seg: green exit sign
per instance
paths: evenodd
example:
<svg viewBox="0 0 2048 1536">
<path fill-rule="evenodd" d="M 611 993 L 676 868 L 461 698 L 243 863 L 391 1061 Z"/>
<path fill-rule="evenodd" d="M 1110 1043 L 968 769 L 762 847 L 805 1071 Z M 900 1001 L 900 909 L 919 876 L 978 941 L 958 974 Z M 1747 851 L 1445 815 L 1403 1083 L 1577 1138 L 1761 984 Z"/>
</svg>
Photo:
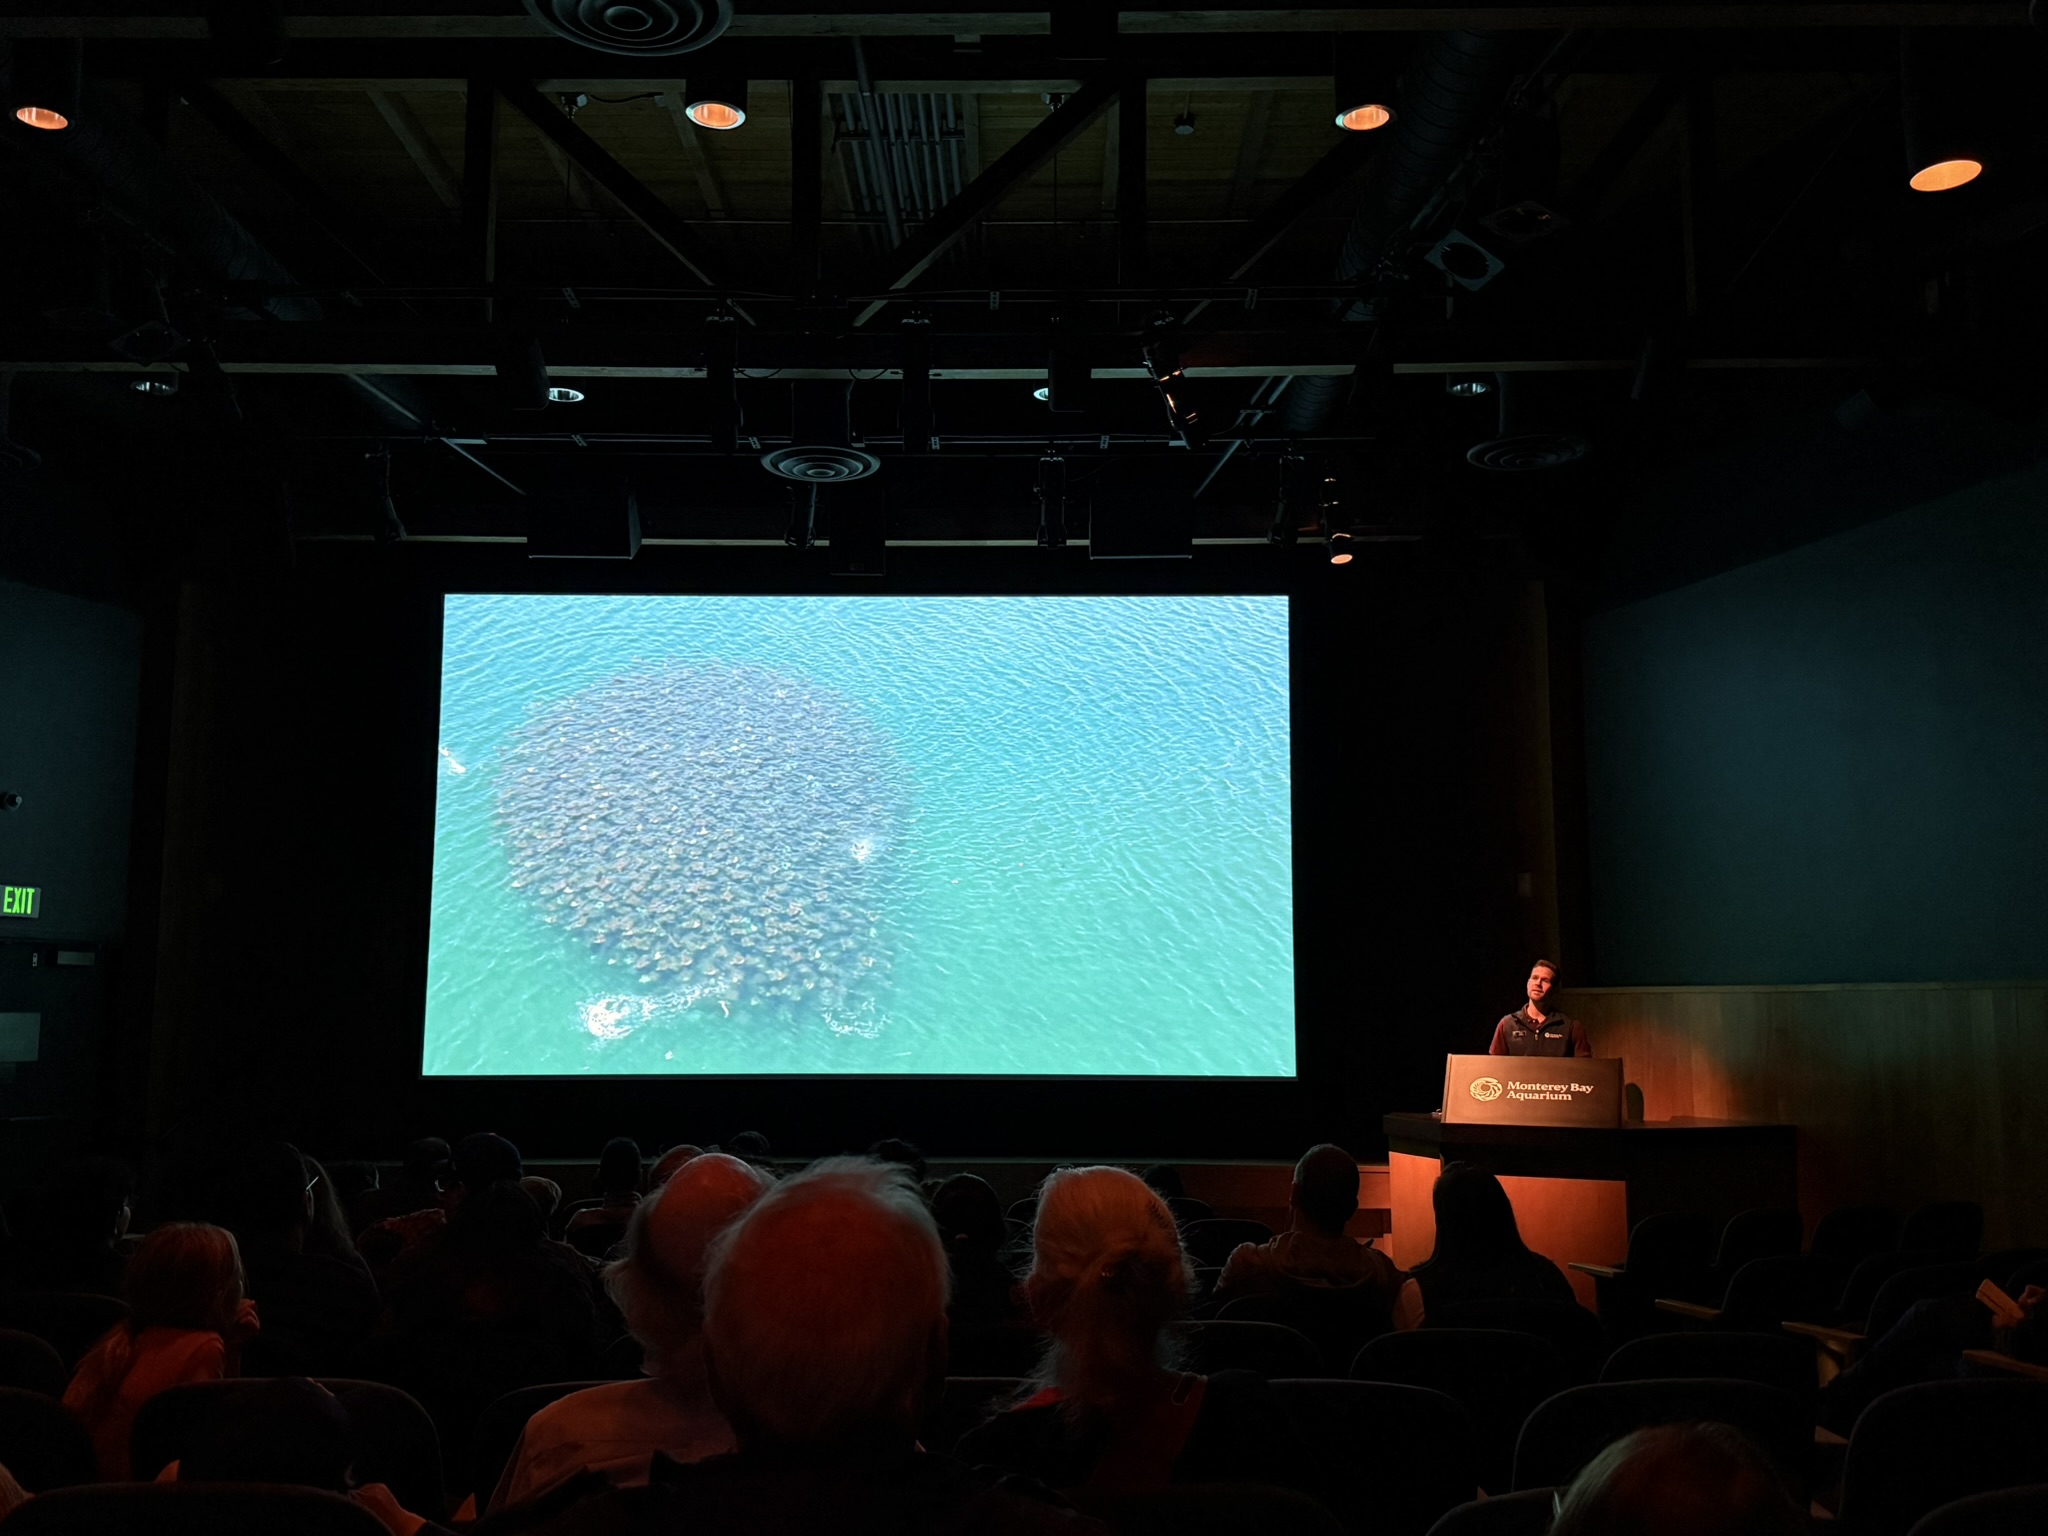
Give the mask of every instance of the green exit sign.
<svg viewBox="0 0 2048 1536">
<path fill-rule="evenodd" d="M 0 885 L 0 917 L 36 918 L 39 914 L 40 906 L 40 888 L 26 886 Z"/>
</svg>

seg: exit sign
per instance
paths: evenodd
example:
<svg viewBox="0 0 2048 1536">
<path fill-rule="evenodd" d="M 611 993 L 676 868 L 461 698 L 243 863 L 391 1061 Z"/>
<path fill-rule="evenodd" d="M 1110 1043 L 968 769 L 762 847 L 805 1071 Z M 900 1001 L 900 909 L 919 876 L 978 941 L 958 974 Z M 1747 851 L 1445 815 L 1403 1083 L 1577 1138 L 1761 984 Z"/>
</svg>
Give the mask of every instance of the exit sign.
<svg viewBox="0 0 2048 1536">
<path fill-rule="evenodd" d="M 26 886 L 0 885 L 0 917 L 36 918 L 39 914 L 40 904 L 40 888 Z"/>
</svg>

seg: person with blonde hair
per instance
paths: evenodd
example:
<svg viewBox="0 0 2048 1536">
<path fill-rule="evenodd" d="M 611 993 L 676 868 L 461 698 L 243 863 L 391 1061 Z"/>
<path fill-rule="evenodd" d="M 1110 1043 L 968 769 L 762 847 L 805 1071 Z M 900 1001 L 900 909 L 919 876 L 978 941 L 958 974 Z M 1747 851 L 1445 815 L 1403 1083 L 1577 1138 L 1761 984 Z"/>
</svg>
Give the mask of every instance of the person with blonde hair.
<svg viewBox="0 0 2048 1536">
<path fill-rule="evenodd" d="M 255 1306 L 245 1297 L 242 1261 L 233 1235 L 222 1227 L 196 1223 L 169 1223 L 148 1234 L 128 1261 L 124 1284 L 131 1315 L 101 1338 L 77 1366 L 63 1400 L 91 1434 L 103 1478 L 122 1481 L 129 1476 L 129 1433 L 142 1403 L 175 1385 L 238 1375 L 240 1346 L 256 1335 L 259 1326 Z"/>
<path fill-rule="evenodd" d="M 1173 1326 L 1188 1311 L 1191 1272 L 1171 1212 L 1159 1195 L 1132 1173 L 1109 1166 L 1056 1171 L 1042 1186 L 1033 1233 L 1033 1260 L 1024 1288 L 1032 1316 L 1051 1341 L 1030 1398 L 964 1436 L 956 1453 L 962 1461 L 1038 1478 L 1053 1486 L 1110 1492 L 1158 1489 L 1175 1483 L 1233 1481 L 1302 1485 L 1300 1459 L 1282 1408 L 1263 1379 L 1247 1371 L 1222 1371 L 1206 1376 L 1185 1371 Z"/>
</svg>

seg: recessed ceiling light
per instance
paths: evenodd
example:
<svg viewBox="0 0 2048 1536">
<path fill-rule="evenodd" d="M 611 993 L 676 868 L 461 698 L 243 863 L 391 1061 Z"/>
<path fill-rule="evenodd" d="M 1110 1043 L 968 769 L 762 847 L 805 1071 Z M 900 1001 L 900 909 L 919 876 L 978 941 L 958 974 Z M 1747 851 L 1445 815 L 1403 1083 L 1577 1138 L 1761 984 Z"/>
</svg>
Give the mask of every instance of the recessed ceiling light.
<svg viewBox="0 0 2048 1536">
<path fill-rule="evenodd" d="M 137 393 L 153 396 L 167 396 L 177 393 L 177 383 L 175 378 L 147 377 L 132 380 L 129 387 Z"/>
<path fill-rule="evenodd" d="M 1032 393 L 1035 400 L 1044 403 L 1049 403 L 1051 393 L 1049 385 L 1043 385 L 1034 389 Z"/>
<path fill-rule="evenodd" d="M 584 393 L 576 389 L 562 386 L 551 386 L 547 392 L 547 398 L 550 403 L 566 404 L 582 402 L 585 398 Z"/>
</svg>

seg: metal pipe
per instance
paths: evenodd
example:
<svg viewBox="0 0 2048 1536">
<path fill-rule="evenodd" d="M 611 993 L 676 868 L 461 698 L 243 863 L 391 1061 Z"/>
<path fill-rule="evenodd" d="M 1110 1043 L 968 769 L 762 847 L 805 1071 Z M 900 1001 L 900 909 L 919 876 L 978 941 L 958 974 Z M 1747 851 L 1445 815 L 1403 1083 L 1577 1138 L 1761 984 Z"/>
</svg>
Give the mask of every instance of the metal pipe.
<svg viewBox="0 0 2048 1536">
<path fill-rule="evenodd" d="M 857 35 L 853 41 L 857 78 L 869 143 L 872 148 L 878 144 L 878 123 L 873 86 L 869 74 L 862 41 Z M 892 247 L 901 245 L 904 237 L 902 223 L 892 180 L 883 175 L 880 184 L 883 211 L 889 230 Z"/>
</svg>

